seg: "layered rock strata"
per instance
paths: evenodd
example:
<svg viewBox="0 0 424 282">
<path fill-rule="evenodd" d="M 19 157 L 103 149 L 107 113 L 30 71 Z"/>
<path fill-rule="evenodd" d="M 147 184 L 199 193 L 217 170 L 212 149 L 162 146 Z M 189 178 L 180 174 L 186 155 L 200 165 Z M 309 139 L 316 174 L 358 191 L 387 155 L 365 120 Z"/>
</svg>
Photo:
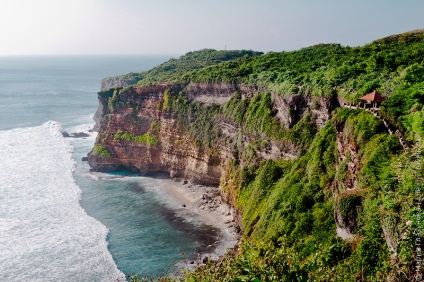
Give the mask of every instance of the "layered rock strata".
<svg viewBox="0 0 424 282">
<path fill-rule="evenodd" d="M 99 106 L 96 116 L 96 126 L 99 131 L 94 150 L 89 155 L 89 163 L 94 171 L 109 171 L 121 168 L 132 169 L 143 173 L 150 172 L 168 172 L 171 177 L 187 180 L 193 183 L 212 185 L 218 185 L 226 163 L 231 159 L 235 159 L 245 165 L 241 156 L 243 150 L 234 146 L 236 138 L 244 149 L 256 140 L 263 140 L 261 147 L 255 149 L 258 160 L 262 159 L 295 158 L 301 151 L 296 145 L 284 140 L 274 140 L 244 133 L 240 125 L 225 119 L 216 119 L 214 123 L 219 137 L 214 148 L 196 144 L 186 124 L 182 124 L 173 110 L 165 107 L 166 93 L 173 96 L 184 95 L 190 103 L 199 103 L 203 106 L 222 105 L 229 101 L 236 92 L 240 94 L 243 99 L 251 99 L 255 94 L 266 90 L 257 87 L 220 83 L 213 84 L 201 83 L 188 83 L 186 84 L 163 84 L 147 87 L 132 87 L 111 89 L 99 92 Z M 285 129 L 289 129 L 306 114 L 311 115 L 319 130 L 329 118 L 332 111 L 337 103 L 329 99 L 298 95 L 283 97 L 272 93 L 273 106 L 272 110 L 276 119 Z"/>
</svg>

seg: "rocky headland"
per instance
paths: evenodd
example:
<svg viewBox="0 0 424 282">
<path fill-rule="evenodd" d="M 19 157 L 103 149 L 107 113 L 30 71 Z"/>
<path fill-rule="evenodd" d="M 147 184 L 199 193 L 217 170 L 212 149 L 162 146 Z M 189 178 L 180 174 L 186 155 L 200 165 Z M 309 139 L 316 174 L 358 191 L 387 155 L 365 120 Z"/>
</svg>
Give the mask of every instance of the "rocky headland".
<svg viewBox="0 0 424 282">
<path fill-rule="evenodd" d="M 213 198 L 196 196 L 199 203 L 197 208 L 211 214 L 227 203 L 230 207 L 229 224 L 243 235 L 239 248 L 189 275 L 193 281 L 213 281 L 217 277 L 231 281 L 240 279 L 255 281 L 261 277 L 270 280 L 355 281 L 405 281 L 413 279 L 414 257 L 410 255 L 413 251 L 414 206 L 413 188 L 422 173 L 420 154 L 423 125 L 424 34 L 421 30 L 380 39 L 362 47 L 346 47 L 336 44 L 321 44 L 292 52 L 271 53 L 236 52 L 237 58 L 227 57 L 225 52 L 207 50 L 190 53 L 177 60 L 173 59 L 150 71 L 105 80 L 98 95 L 99 107 L 95 117 L 98 134 L 94 148 L 89 154 L 89 163 L 93 171 L 131 170 L 143 174 L 162 172 L 185 184 L 186 190 L 197 190 L 200 184 L 212 187 Z M 373 90 L 384 94 L 383 101 L 364 102 L 363 98 Z M 388 124 L 397 130 L 388 130 Z"/>
<path fill-rule="evenodd" d="M 300 147 L 286 140 L 277 141 L 261 136 L 243 132 L 243 127 L 222 116 L 213 121 L 214 133 L 220 137 L 212 150 L 203 144 L 195 144 L 189 127 L 202 113 L 179 112 L 166 104 L 171 94 L 174 98 L 184 94 L 188 103 L 200 104 L 200 107 L 220 106 L 229 101 L 236 93 L 243 99 L 250 99 L 262 90 L 256 87 L 251 87 L 234 84 L 224 84 L 188 83 L 190 84 L 164 84 L 146 87 L 138 86 L 123 88 L 113 88 L 99 92 L 99 116 L 96 120 L 99 133 L 96 144 L 108 152 L 110 156 L 104 157 L 91 153 L 88 160 L 94 171 L 110 171 L 120 168 L 138 170 L 142 173 L 155 172 L 168 172 L 171 177 L 197 184 L 218 186 L 226 166 L 231 159 L 241 161 L 244 166 L 249 165 L 241 155 L 244 148 L 251 147 L 252 143 L 262 139 L 263 144 L 255 150 L 258 160 L 265 159 L 295 158 L 300 155 Z M 315 109 L 311 109 L 312 96 L 294 95 L 283 97 L 271 93 L 273 101 L 272 108 L 278 121 L 284 128 L 289 129 L 307 115 L 311 116 L 319 130 L 329 118 L 332 110 L 337 107 L 336 100 L 323 98 L 313 102 L 318 104 Z M 177 115 L 184 114 L 184 119 L 189 119 L 188 124 L 182 124 Z M 237 140 L 240 144 L 240 149 L 233 145 Z"/>
</svg>

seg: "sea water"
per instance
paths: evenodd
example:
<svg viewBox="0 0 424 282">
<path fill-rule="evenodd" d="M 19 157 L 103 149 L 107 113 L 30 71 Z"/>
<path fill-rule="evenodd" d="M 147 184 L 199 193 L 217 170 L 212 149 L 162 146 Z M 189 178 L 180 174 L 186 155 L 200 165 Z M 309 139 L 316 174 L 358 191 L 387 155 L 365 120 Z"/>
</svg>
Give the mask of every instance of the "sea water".
<svg viewBox="0 0 424 282">
<path fill-rule="evenodd" d="M 47 122 L 40 126 L 16 129 L 0 132 L 0 153 L 2 157 L 0 175 L 0 202 L 1 206 L 0 217 L 0 281 L 112 281 L 124 277 L 117 268 L 107 248 L 106 238 L 107 230 L 105 226 L 87 214 L 79 205 L 80 191 L 73 178 L 72 172 L 74 164 L 71 154 L 71 148 L 63 139 L 59 130 L 59 124 L 55 122 Z"/>
<path fill-rule="evenodd" d="M 160 197 L 160 188 L 170 184 L 169 179 L 155 179 L 122 173 L 108 174 L 90 172 L 88 164 L 80 160 L 93 148 L 95 133 L 84 139 L 64 139 L 60 132 L 88 131 L 93 125 L 92 117 L 97 107 L 97 92 L 103 77 L 145 70 L 167 60 L 171 56 L 139 56 L 127 57 L 98 56 L 42 57 L 0 57 L 0 251 L 0 281 L 124 281 L 127 275 L 154 276 L 170 274 L 178 261 L 192 257 L 200 250 L 205 250 L 218 241 L 218 230 L 191 219 L 178 216 L 174 208 Z"/>
</svg>

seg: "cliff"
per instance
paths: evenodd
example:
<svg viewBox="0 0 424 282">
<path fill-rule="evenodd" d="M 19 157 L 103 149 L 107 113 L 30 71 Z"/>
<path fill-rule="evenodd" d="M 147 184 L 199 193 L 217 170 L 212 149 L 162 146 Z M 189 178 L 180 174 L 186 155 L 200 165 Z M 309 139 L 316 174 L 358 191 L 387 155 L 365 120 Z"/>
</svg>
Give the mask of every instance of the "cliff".
<svg viewBox="0 0 424 282">
<path fill-rule="evenodd" d="M 97 143 L 110 153 L 110 157 L 104 158 L 91 154 L 88 161 L 94 170 L 108 171 L 123 167 L 136 170 L 142 173 L 163 171 L 169 173 L 173 177 L 188 179 L 206 184 L 218 184 L 221 171 L 219 155 L 206 153 L 204 148 L 196 146 L 188 140 L 188 132 L 178 124 L 177 120 L 172 117 L 172 113 L 163 110 L 164 96 L 165 91 L 179 91 L 184 87 L 179 85 L 158 85 L 150 87 L 137 87 L 116 91 L 112 96 L 99 94 L 99 99 L 103 112 L 103 119 L 101 123 Z"/>
<path fill-rule="evenodd" d="M 218 61 L 209 57 L 210 51 L 191 53 L 182 60 L 171 60 L 130 86 L 105 89 L 99 92 L 99 136 L 88 160 L 94 170 L 107 171 L 124 168 L 144 173 L 163 171 L 178 179 L 220 187 L 224 199 L 236 208 L 238 222 L 244 232 L 237 255 L 232 253 L 187 276 L 189 281 L 233 281 L 237 280 L 306 281 L 414 281 L 418 262 L 417 248 L 423 248 L 422 243 L 416 244 L 417 232 L 423 227 L 420 221 L 422 206 L 420 183 L 423 176 L 421 151 L 423 147 L 424 126 L 424 37 L 421 30 L 378 40 L 361 47 L 345 47 L 335 44 L 322 44 L 291 52 L 256 54 Z M 356 107 L 340 108 L 340 104 L 358 103 L 358 98 L 374 90 L 384 93 L 387 99 L 380 105 L 377 113 Z M 409 142 L 400 143 L 397 134 Z M 387 130 L 387 123 L 393 130 Z"/>
<path fill-rule="evenodd" d="M 260 93 L 261 89 L 233 84 L 218 83 L 214 84 L 199 83 L 165 84 L 146 87 L 139 86 L 120 88 L 99 92 L 99 111 L 101 118 L 96 146 L 109 153 L 105 158 L 94 152 L 89 155 L 89 163 L 94 171 L 109 171 L 125 168 L 145 173 L 162 171 L 167 172 L 173 177 L 207 185 L 219 185 L 224 168 L 231 159 L 239 161 L 247 167 L 252 158 L 245 154 L 247 148 L 258 162 L 263 159 L 292 159 L 299 155 L 301 147 L 288 140 L 276 140 L 262 131 L 253 132 L 241 123 L 236 122 L 225 114 L 224 107 L 229 105 L 232 98 L 237 95 L 247 103 L 256 93 Z M 318 129 L 327 121 L 334 106 L 328 99 L 319 99 L 320 110 L 309 110 L 313 98 L 306 96 L 294 95 L 284 98 L 274 94 L 269 94 L 273 101 L 268 105 L 270 110 L 274 111 L 276 119 L 281 128 L 289 130 L 298 121 L 308 115 L 315 122 Z M 200 140 L 194 131 L 200 120 L 209 123 L 210 128 L 204 140 Z M 202 115 L 208 112 L 212 112 L 206 121 Z M 215 138 L 213 145 L 206 138 Z"/>
</svg>

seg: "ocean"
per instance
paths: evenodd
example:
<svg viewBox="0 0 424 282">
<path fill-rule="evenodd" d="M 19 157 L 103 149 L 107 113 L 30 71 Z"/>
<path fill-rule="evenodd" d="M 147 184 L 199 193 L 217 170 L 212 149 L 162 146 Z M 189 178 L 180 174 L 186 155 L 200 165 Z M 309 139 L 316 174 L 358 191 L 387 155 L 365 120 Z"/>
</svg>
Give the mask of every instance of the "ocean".
<svg viewBox="0 0 424 282">
<path fill-rule="evenodd" d="M 192 259 L 200 251 L 217 241 L 219 230 L 189 217 L 183 217 L 176 212 L 177 208 L 160 191 L 173 181 L 166 178 L 151 178 L 119 172 L 109 174 L 90 172 L 88 164 L 80 160 L 92 149 L 95 139 L 95 133 L 86 138 L 63 138 L 61 132 L 87 132 L 94 124 L 92 117 L 97 107 L 97 93 L 100 87 L 100 80 L 105 77 L 150 69 L 172 57 L 167 56 L 24 56 L 20 57 L 0 57 L 0 277 L 1 281 L 125 281 L 128 275 L 155 277 L 169 274 L 176 270 L 175 264 L 184 259 Z"/>
</svg>

